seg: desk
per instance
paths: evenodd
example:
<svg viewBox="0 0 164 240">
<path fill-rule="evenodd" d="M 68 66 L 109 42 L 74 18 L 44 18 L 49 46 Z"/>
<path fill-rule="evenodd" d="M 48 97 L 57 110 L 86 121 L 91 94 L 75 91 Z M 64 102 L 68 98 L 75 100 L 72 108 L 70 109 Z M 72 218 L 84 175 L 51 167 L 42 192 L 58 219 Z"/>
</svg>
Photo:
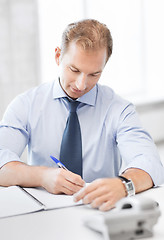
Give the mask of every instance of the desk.
<svg viewBox="0 0 164 240">
<path fill-rule="evenodd" d="M 0 239 L 5 240 L 12 240 L 10 239 L 19 240 L 54 240 L 58 239 L 65 240 L 82 240 L 86 239 L 93 240 L 103 240 L 102 235 L 91 230 L 84 226 L 82 220 L 88 216 L 94 214 L 99 210 L 92 209 L 87 206 L 76 206 L 74 207 L 64 208 L 55 210 L 45 211 L 24 215 L 12 217 L 8 218 L 0 219 Z M 159 203 L 162 214 L 154 228 L 154 236 L 151 238 L 145 238 L 145 240 L 164 240 L 164 186 L 156 188 L 141 193 L 142 196 L 150 197 L 155 200 Z"/>
</svg>

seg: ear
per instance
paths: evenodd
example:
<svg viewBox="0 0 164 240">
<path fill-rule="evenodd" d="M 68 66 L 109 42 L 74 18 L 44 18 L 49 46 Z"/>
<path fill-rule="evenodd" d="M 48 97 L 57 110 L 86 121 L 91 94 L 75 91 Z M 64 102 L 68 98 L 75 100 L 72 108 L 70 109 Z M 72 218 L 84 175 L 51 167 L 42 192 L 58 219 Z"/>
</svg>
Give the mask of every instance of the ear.
<svg viewBox="0 0 164 240">
<path fill-rule="evenodd" d="M 61 49 L 58 47 L 56 47 L 55 50 L 55 60 L 58 66 L 59 66 L 60 61 L 59 57 L 60 59 L 61 53 Z"/>
</svg>

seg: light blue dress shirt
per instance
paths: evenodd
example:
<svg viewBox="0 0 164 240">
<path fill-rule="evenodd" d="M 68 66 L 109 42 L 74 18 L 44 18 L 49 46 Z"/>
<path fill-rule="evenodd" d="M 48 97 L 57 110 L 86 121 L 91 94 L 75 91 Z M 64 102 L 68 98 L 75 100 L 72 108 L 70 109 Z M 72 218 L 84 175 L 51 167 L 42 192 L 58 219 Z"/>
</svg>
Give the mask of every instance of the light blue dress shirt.
<svg viewBox="0 0 164 240">
<path fill-rule="evenodd" d="M 81 128 L 82 138 L 83 160 L 83 177 L 86 182 L 90 182 L 97 178 L 112 177 L 117 176 L 120 172 L 132 167 L 142 169 L 149 173 L 153 180 L 155 185 L 163 184 L 164 180 L 164 169 L 161 163 L 155 146 L 149 134 L 142 128 L 133 104 L 117 96 L 111 88 L 97 84 L 92 90 L 78 99 L 81 103 L 78 107 L 77 112 Z M 20 161 L 20 156 L 28 144 L 28 164 L 33 165 L 41 165 L 58 167 L 54 163 L 50 158 L 50 154 L 59 159 L 61 141 L 69 111 L 67 102 L 63 99 L 66 95 L 62 89 L 58 80 L 52 82 L 43 84 L 20 95 L 14 99 L 7 109 L 0 124 L 0 167 L 6 163 L 12 161 Z"/>
</svg>

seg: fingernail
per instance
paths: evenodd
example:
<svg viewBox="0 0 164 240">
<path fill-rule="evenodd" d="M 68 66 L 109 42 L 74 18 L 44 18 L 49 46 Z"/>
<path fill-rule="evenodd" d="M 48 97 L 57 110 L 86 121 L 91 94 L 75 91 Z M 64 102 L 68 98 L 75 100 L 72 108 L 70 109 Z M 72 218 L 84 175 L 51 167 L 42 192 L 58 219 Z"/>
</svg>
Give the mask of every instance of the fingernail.
<svg viewBox="0 0 164 240">
<path fill-rule="evenodd" d="M 86 195 L 83 199 L 83 203 L 86 204 L 88 204 L 89 203 L 88 198 Z"/>
<path fill-rule="evenodd" d="M 73 199 L 76 203 L 78 200 L 78 193 L 75 193 L 73 196 Z"/>
<path fill-rule="evenodd" d="M 86 182 L 84 182 L 83 185 L 84 188 L 86 186 Z"/>
<path fill-rule="evenodd" d="M 100 211 L 105 211 L 106 207 L 106 204 L 104 202 L 99 208 Z"/>
<path fill-rule="evenodd" d="M 73 201 L 76 202 L 77 202 L 76 196 L 73 196 Z"/>
</svg>

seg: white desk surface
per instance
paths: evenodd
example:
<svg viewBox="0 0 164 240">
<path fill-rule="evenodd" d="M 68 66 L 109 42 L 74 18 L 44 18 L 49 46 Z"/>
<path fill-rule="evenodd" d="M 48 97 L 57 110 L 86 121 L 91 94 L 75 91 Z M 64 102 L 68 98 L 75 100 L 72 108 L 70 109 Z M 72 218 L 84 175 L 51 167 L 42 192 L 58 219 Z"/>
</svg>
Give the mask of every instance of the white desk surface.
<svg viewBox="0 0 164 240">
<path fill-rule="evenodd" d="M 93 231 L 83 225 L 83 219 L 96 213 L 99 210 L 92 209 L 86 206 L 76 206 L 72 207 L 54 210 L 40 212 L 24 215 L 0 219 L 0 239 L 5 240 L 12 240 L 10 239 L 19 240 L 52 240 L 56 239 L 67 240 L 82 240 L 86 239 L 93 240 L 103 240 L 103 236 L 99 233 Z M 150 238 L 145 238 L 145 240 L 164 240 L 164 186 L 153 189 L 140 193 L 144 196 L 150 197 L 155 200 L 159 203 L 162 214 L 154 228 L 154 236 Z"/>
</svg>

